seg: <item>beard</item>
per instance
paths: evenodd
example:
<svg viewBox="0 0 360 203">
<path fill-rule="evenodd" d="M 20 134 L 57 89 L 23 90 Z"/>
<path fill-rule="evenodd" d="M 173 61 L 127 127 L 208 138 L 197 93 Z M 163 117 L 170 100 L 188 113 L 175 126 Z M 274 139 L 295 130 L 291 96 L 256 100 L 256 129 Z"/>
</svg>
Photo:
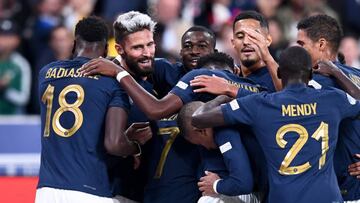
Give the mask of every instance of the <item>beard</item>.
<svg viewBox="0 0 360 203">
<path fill-rule="evenodd" d="M 246 59 L 248 60 L 241 61 L 241 64 L 246 67 L 248 68 L 252 66 L 258 62 L 256 60 Z"/>
<path fill-rule="evenodd" d="M 131 71 L 137 76 L 141 77 L 145 77 L 153 73 L 154 67 L 154 57 L 142 57 L 138 59 L 136 59 L 129 57 L 127 53 L 124 52 L 121 56 L 130 70 Z M 150 60 L 151 62 L 151 66 L 144 69 L 140 67 L 138 63 L 144 60 Z"/>
</svg>

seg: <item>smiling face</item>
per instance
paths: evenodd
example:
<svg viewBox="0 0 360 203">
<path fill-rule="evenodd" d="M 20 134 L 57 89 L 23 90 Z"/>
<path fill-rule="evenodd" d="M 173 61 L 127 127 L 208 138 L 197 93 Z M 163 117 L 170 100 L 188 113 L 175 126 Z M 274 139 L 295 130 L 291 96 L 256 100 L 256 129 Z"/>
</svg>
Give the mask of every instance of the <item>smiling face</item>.
<svg viewBox="0 0 360 203">
<path fill-rule="evenodd" d="M 127 67 L 135 74 L 138 76 L 146 76 L 152 73 L 154 64 L 155 47 L 155 43 L 153 39 L 153 33 L 149 30 L 145 29 L 128 35 L 121 44 L 117 44 L 115 47 L 122 58 L 125 62 Z"/>
<path fill-rule="evenodd" d="M 198 59 L 203 56 L 207 55 L 214 52 L 214 43 L 212 38 L 210 34 L 206 32 L 198 31 L 190 31 L 184 35 L 182 42 L 182 48 L 180 53 L 184 65 L 187 70 L 190 70 L 196 67 Z"/>
<path fill-rule="evenodd" d="M 248 68 L 255 65 L 256 64 L 261 63 L 261 58 L 259 54 L 259 49 L 257 45 L 252 42 L 249 38 L 249 35 L 243 30 L 246 29 L 251 29 L 256 31 L 266 36 L 265 29 L 260 26 L 260 22 L 254 19 L 243 19 L 236 22 L 234 27 L 232 43 L 235 50 L 240 60 L 242 65 Z"/>
</svg>

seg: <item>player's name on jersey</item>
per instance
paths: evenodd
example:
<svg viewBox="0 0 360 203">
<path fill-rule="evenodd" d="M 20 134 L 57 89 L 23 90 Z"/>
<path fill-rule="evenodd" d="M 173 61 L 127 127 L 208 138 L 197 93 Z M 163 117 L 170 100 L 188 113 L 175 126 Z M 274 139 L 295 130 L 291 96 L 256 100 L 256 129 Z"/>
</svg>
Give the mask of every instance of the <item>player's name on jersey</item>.
<svg viewBox="0 0 360 203">
<path fill-rule="evenodd" d="M 288 117 L 303 116 L 316 115 L 317 105 L 317 103 L 311 103 L 307 104 L 294 104 L 282 105 L 282 116 L 290 116 Z"/>
<path fill-rule="evenodd" d="M 349 77 L 352 81 L 354 83 L 359 87 L 360 87 L 360 77 L 357 76 L 353 74 L 349 74 Z"/>
<path fill-rule="evenodd" d="M 239 88 L 245 89 L 252 92 L 258 93 L 259 91 L 259 89 L 257 87 L 253 86 L 251 86 L 239 83 L 229 80 L 228 79 L 228 83 L 229 83 Z"/>
<path fill-rule="evenodd" d="M 60 78 L 69 77 L 73 78 L 84 77 L 90 78 L 98 80 L 99 79 L 99 75 L 91 76 L 85 76 L 81 74 L 80 69 L 72 68 L 49 68 L 49 69 L 46 74 L 45 78 Z"/>
</svg>

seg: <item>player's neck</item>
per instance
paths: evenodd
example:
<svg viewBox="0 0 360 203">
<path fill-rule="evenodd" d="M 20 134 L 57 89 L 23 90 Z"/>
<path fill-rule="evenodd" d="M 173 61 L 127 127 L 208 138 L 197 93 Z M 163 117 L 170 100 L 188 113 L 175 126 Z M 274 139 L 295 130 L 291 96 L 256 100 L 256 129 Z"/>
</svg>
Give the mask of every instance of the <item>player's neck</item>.
<svg viewBox="0 0 360 203">
<path fill-rule="evenodd" d="M 257 70 L 258 70 L 264 67 L 265 65 L 266 64 L 262 61 L 258 61 L 260 62 L 254 64 L 251 66 L 247 67 L 242 65 L 241 68 L 242 76 L 245 77 L 249 76 L 251 74 Z"/>
<path fill-rule="evenodd" d="M 286 79 L 282 81 L 284 87 L 286 87 L 292 85 L 299 85 L 304 84 L 304 85 L 308 83 L 308 81 L 304 81 L 303 79 L 299 78 L 293 78 L 289 79 Z"/>
</svg>

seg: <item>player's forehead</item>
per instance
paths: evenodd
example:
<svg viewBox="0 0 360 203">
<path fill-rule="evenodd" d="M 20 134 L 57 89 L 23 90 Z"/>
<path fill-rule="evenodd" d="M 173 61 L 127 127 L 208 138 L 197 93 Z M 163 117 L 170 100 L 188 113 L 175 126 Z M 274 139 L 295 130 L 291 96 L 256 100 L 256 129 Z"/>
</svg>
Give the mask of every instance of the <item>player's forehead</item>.
<svg viewBox="0 0 360 203">
<path fill-rule="evenodd" d="M 185 34 L 183 38 L 183 44 L 190 43 L 199 43 L 203 42 L 207 43 L 211 43 L 212 39 L 211 35 L 207 32 L 203 31 L 190 31 Z"/>
<path fill-rule="evenodd" d="M 132 46 L 136 44 L 147 44 L 154 41 L 153 36 L 153 32 L 147 29 L 143 29 L 143 30 L 132 33 L 128 35 L 124 38 L 124 41 L 126 45 Z"/>
<path fill-rule="evenodd" d="M 308 36 L 305 30 L 301 29 L 299 31 L 298 29 L 297 36 L 297 43 L 301 42 L 303 43 L 307 43 L 311 42 L 311 40 Z"/>
<path fill-rule="evenodd" d="M 261 32 L 264 32 L 264 30 L 261 26 L 259 21 L 254 19 L 241 19 L 236 22 L 234 28 L 234 33 L 242 32 L 245 28 L 249 28 L 255 30 L 257 30 Z"/>
</svg>

